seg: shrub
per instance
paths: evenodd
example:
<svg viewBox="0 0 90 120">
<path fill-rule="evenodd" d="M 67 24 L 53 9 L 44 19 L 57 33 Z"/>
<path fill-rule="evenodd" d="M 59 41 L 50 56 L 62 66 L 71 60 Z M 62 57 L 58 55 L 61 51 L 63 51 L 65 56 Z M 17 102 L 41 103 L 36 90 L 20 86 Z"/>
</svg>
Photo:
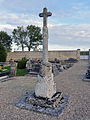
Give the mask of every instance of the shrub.
<svg viewBox="0 0 90 120">
<path fill-rule="evenodd" d="M 17 68 L 20 69 L 25 69 L 26 67 L 26 62 L 28 61 L 25 57 L 23 58 L 19 61 L 18 62 Z"/>
<path fill-rule="evenodd" d="M 3 45 L 1 43 L 0 46 L 0 62 L 5 62 L 6 61 L 7 53 Z"/>
</svg>

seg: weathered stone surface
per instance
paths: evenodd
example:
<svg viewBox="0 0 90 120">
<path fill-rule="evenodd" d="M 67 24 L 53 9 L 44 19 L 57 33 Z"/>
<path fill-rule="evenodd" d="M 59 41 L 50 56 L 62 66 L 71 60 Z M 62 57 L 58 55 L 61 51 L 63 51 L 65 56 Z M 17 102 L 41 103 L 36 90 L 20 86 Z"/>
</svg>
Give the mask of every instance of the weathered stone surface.
<svg viewBox="0 0 90 120">
<path fill-rule="evenodd" d="M 16 72 L 17 64 L 16 62 L 12 61 L 11 65 L 10 72 L 9 76 L 12 77 L 12 76 L 16 76 Z"/>
<path fill-rule="evenodd" d="M 28 70 L 32 69 L 31 59 L 29 59 L 26 64 L 26 69 Z"/>
<path fill-rule="evenodd" d="M 38 75 L 37 84 L 36 82 L 35 92 L 36 96 L 41 97 L 51 98 L 56 92 L 56 85 L 53 79 L 53 73 L 50 71 L 52 71 L 52 67 L 48 66 L 50 67 L 48 67 L 44 65 L 41 66 L 43 66 L 42 73 L 41 75 Z"/>
<path fill-rule="evenodd" d="M 17 106 L 21 108 L 30 110 L 37 111 L 39 112 L 48 114 L 58 116 L 59 117 L 64 109 L 68 103 L 69 99 L 69 96 L 63 94 L 59 92 L 57 93 L 50 99 L 39 97 L 35 96 L 35 93 L 32 93 L 22 99 L 17 103 L 15 103 L 15 106 Z"/>
<path fill-rule="evenodd" d="M 8 78 L 8 76 L 2 76 L 1 78 L 0 76 L 0 80 Z"/>
<path fill-rule="evenodd" d="M 24 57 L 26 57 L 28 59 L 33 59 L 31 58 L 36 59 L 40 59 L 41 61 L 42 57 L 42 51 L 16 51 L 14 52 L 9 52 L 7 55 L 7 60 L 8 62 L 11 58 L 16 60 L 17 61 L 23 58 Z M 56 59 L 54 58 L 65 60 L 66 59 L 73 58 L 78 59 L 78 56 L 80 56 L 79 52 L 78 54 L 79 54 L 77 57 L 77 50 L 66 50 L 68 51 L 62 50 L 64 51 L 60 50 L 58 51 L 52 50 L 54 51 L 48 51 L 48 59 L 51 61 Z"/>
<path fill-rule="evenodd" d="M 47 17 L 52 15 L 52 13 L 48 12 L 47 13 L 47 8 L 44 8 L 43 11 L 43 13 L 40 13 L 39 16 L 42 17 L 43 17 L 43 50 L 42 59 L 42 63 L 40 73 L 38 76 L 38 77 L 35 89 L 35 95 L 38 97 L 51 98 L 56 92 L 56 84 L 54 83 L 52 70 L 52 66 L 49 62 L 48 64 L 48 34 L 47 21 Z"/>
<path fill-rule="evenodd" d="M 54 76 L 59 75 L 60 71 L 60 66 L 55 64 L 52 64 L 52 69 Z"/>
<path fill-rule="evenodd" d="M 58 107 L 58 106 L 60 103 L 61 99 L 63 99 L 63 93 L 59 92 L 58 92 L 54 94 L 52 98 L 48 99 L 49 98 L 38 97 L 34 94 L 36 93 L 31 94 L 27 97 L 26 102 L 27 103 L 37 106 L 48 108 L 53 108 Z"/>
</svg>

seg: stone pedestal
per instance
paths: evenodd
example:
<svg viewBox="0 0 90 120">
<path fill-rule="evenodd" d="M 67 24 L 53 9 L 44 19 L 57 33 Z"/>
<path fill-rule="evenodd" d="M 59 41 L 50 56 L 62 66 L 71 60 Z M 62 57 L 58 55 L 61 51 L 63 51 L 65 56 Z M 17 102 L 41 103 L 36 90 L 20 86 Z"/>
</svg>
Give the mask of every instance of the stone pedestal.
<svg viewBox="0 0 90 120">
<path fill-rule="evenodd" d="M 35 89 L 35 95 L 38 97 L 51 98 L 56 92 L 56 85 L 53 79 L 52 67 L 53 66 L 49 63 L 46 64 L 42 64 L 40 74 L 39 73 L 38 77 Z"/>
</svg>

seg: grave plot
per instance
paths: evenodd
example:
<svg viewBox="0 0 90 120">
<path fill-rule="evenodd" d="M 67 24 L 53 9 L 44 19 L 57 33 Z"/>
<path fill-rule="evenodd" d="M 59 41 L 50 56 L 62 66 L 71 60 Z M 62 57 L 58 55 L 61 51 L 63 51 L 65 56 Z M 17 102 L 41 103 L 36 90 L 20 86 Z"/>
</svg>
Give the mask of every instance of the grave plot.
<svg viewBox="0 0 90 120">
<path fill-rule="evenodd" d="M 9 78 L 9 74 L 10 66 L 9 68 L 8 63 L 3 62 L 1 63 L 0 64 L 0 82 L 1 82 L 8 79 Z"/>
<path fill-rule="evenodd" d="M 83 78 L 83 81 L 87 81 L 90 82 L 90 65 L 89 63 L 87 70 L 87 71 Z"/>
<path fill-rule="evenodd" d="M 89 51 L 89 55 L 88 64 L 87 71 L 83 78 L 83 81 L 87 81 L 90 82 L 90 48 Z"/>
<path fill-rule="evenodd" d="M 0 82 L 3 82 L 11 79 L 12 76 L 13 78 L 16 74 L 16 63 L 14 62 L 10 63 L 12 64 L 7 63 L 5 67 L 5 63 L 1 63 L 0 70 Z"/>
</svg>

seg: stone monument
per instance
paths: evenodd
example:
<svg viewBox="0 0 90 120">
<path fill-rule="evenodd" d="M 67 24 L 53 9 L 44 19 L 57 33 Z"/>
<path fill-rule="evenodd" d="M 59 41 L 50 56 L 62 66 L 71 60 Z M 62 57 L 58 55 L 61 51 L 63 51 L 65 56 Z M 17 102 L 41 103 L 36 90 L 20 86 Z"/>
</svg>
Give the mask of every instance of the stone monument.
<svg viewBox="0 0 90 120">
<path fill-rule="evenodd" d="M 62 112 L 66 106 L 68 102 L 69 98 L 69 96 L 65 95 L 61 92 L 56 92 L 56 85 L 53 79 L 52 66 L 53 65 L 48 62 L 48 34 L 47 21 L 47 17 L 52 15 L 52 13 L 51 12 L 47 12 L 47 10 L 48 9 L 44 8 L 42 13 L 39 14 L 40 17 L 43 17 L 43 47 L 42 62 L 40 72 L 38 76 L 37 82 L 36 84 L 35 91 L 26 96 L 17 103 L 15 105 L 21 108 L 22 108 L 26 109 L 40 112 L 52 115 L 59 116 Z"/>
<path fill-rule="evenodd" d="M 38 76 L 38 78 L 35 89 L 35 95 L 38 97 L 51 98 L 56 92 L 56 85 L 53 79 L 52 66 L 53 65 L 48 62 L 48 31 L 47 22 L 47 18 L 53 14 L 51 12 L 47 12 L 47 8 L 44 8 L 43 11 L 43 13 L 40 13 L 39 16 L 42 17 L 43 17 L 43 48 L 42 59 L 42 63 L 40 73 Z"/>
<path fill-rule="evenodd" d="M 26 68 L 28 71 L 32 69 L 31 59 L 29 59 L 26 63 Z"/>
<path fill-rule="evenodd" d="M 15 63 L 13 59 L 11 62 L 10 74 L 8 75 L 11 77 L 16 76 L 16 71 L 17 65 L 16 61 Z"/>
</svg>

